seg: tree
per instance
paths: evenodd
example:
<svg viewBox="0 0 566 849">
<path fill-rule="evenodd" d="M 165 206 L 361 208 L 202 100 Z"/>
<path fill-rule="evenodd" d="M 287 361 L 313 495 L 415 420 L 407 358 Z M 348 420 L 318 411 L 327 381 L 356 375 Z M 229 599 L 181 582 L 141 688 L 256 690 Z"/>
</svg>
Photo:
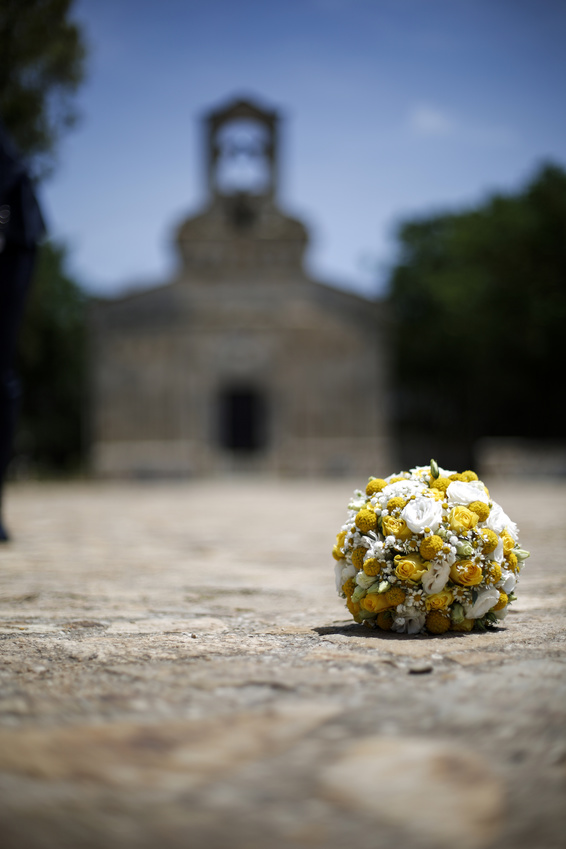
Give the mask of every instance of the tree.
<svg viewBox="0 0 566 849">
<path fill-rule="evenodd" d="M 82 423 L 85 388 L 85 298 L 65 271 L 65 252 L 62 247 L 46 243 L 40 247 L 33 284 L 20 339 L 19 369 L 23 386 L 23 401 L 16 441 L 16 454 L 29 460 L 35 468 L 45 471 L 68 471 L 78 463 L 83 452 Z M 72 97 L 83 77 L 85 49 L 80 29 L 70 19 L 72 0 L 0 0 L 0 115 L 7 131 L 29 163 L 30 175 L 36 179 L 46 177 L 53 168 L 57 146 L 61 136 L 77 119 Z"/>
<path fill-rule="evenodd" d="M 80 30 L 68 17 L 73 0 L 1 0 L 0 9 L 0 114 L 8 131 L 21 151 L 33 161 L 36 175 L 43 176 L 51 170 L 56 146 L 62 132 L 72 126 L 77 116 L 71 99 L 83 77 L 85 49 Z"/>
<path fill-rule="evenodd" d="M 15 452 L 20 461 L 25 460 L 42 473 L 66 473 L 76 469 L 84 455 L 84 415 L 86 399 L 86 297 L 65 272 L 66 253 L 63 247 L 47 242 L 40 249 L 35 275 L 20 339 L 19 371 L 22 379 L 23 395 Z"/>
<path fill-rule="evenodd" d="M 563 340 L 566 324 L 566 172 L 548 164 L 523 191 L 514 196 L 497 195 L 475 210 L 404 223 L 400 229 L 401 256 L 391 280 L 391 300 L 394 323 L 396 428 L 405 462 L 416 462 L 424 456 L 442 456 L 445 465 L 469 466 L 474 462 L 473 445 L 481 436 L 515 436 L 537 438 L 562 438 L 566 430 L 566 403 L 562 392 L 564 363 Z"/>
</svg>

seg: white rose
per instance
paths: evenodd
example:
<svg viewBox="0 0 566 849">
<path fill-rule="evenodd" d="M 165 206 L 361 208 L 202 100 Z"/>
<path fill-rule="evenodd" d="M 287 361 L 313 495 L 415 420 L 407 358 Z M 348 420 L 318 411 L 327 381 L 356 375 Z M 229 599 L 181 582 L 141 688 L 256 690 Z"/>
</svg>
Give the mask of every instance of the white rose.
<svg viewBox="0 0 566 849">
<path fill-rule="evenodd" d="M 420 632 L 424 626 L 426 617 L 425 613 L 411 606 L 407 606 L 406 610 L 404 614 L 406 625 L 407 634 L 415 634 Z"/>
<path fill-rule="evenodd" d="M 516 583 L 516 576 L 512 573 L 504 573 L 504 581 L 502 586 L 502 590 L 508 595 L 514 590 Z"/>
<path fill-rule="evenodd" d="M 407 629 L 406 620 L 402 617 L 395 618 L 392 626 L 392 630 L 398 633 L 406 633 Z"/>
<path fill-rule="evenodd" d="M 518 539 L 518 529 L 516 523 L 512 522 L 508 516 L 503 510 L 500 505 L 493 501 L 493 504 L 490 513 L 484 525 L 498 534 L 502 533 L 505 528 L 516 543 Z"/>
<path fill-rule="evenodd" d="M 496 611 L 492 611 L 498 620 L 502 620 L 507 616 L 508 612 L 508 605 L 500 610 Z"/>
<path fill-rule="evenodd" d="M 343 584 L 351 577 L 357 574 L 356 568 L 351 564 L 342 565 L 342 560 L 336 563 L 335 571 L 337 592 L 341 593 Z"/>
<path fill-rule="evenodd" d="M 433 532 L 437 530 L 442 519 L 442 503 L 432 498 L 421 497 L 417 497 L 406 505 L 402 511 L 401 516 L 405 521 L 410 530 L 414 533 L 422 533 L 426 527 L 430 528 Z"/>
<path fill-rule="evenodd" d="M 503 545 L 503 541 L 499 537 L 499 542 L 493 552 L 490 552 L 487 556 L 489 560 L 492 560 L 500 564 L 502 563 L 504 556 Z"/>
<path fill-rule="evenodd" d="M 462 482 L 464 481 L 454 481 L 448 487 L 446 491 L 446 496 L 450 505 L 462 505 L 466 506 L 475 501 L 480 501 L 487 504 L 489 500 L 482 483 L 478 481 Z"/>
<path fill-rule="evenodd" d="M 443 590 L 448 580 L 450 572 L 450 568 L 455 558 L 438 561 L 434 561 L 428 571 L 422 576 L 421 583 L 425 593 L 429 595 L 437 593 Z"/>
<path fill-rule="evenodd" d="M 464 610 L 466 618 L 471 619 L 482 618 L 492 607 L 498 603 L 500 597 L 499 590 L 493 587 L 480 592 L 478 596 L 473 604 L 464 605 Z"/>
</svg>

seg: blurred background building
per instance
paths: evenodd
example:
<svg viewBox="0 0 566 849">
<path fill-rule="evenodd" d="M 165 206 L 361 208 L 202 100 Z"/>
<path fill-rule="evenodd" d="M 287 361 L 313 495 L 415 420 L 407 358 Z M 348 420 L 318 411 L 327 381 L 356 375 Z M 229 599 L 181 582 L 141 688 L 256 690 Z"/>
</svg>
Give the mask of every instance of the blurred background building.
<svg viewBox="0 0 566 849">
<path fill-rule="evenodd" d="M 50 237 L 41 245 L 20 339 L 18 371 L 24 388 L 11 472 L 14 476 L 96 474 L 184 475 L 242 468 L 287 473 L 383 473 L 436 459 L 447 468 L 479 468 L 485 473 L 566 474 L 566 395 L 562 392 L 566 314 L 566 115 L 560 82 L 566 71 L 566 6 L 562 4 L 377 0 L 373 3 L 291 0 L 282 5 L 220 0 L 196 4 L 148 0 L 95 3 L 85 0 L 9 0 L 0 8 L 0 116 L 36 179 Z M 290 118 L 284 122 L 257 103 L 233 103 L 207 116 L 204 152 L 191 123 L 204 105 L 219 103 L 233 89 L 269 97 Z M 188 208 L 200 210 L 178 227 Z"/>
<path fill-rule="evenodd" d="M 309 235 L 303 223 L 283 213 L 277 202 L 279 119 L 276 112 L 241 98 L 205 116 L 208 202 L 202 212 L 183 221 L 175 234 L 182 270 L 168 284 L 115 299 L 95 300 L 92 309 L 91 461 L 95 474 L 150 476 L 199 474 L 244 470 L 300 475 L 363 474 L 389 466 L 387 392 L 384 382 L 384 315 L 378 303 L 315 281 L 305 274 L 302 262 Z"/>
</svg>

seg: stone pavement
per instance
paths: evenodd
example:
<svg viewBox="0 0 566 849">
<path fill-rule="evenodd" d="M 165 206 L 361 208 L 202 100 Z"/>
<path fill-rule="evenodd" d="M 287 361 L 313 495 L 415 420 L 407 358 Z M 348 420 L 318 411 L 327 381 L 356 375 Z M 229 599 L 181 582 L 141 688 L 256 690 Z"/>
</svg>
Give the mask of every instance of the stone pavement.
<svg viewBox="0 0 566 849">
<path fill-rule="evenodd" d="M 16 541 L 0 549 L 0 829 L 2 849 L 336 849 L 347 846 L 362 849 L 559 849 L 566 831 L 566 667 L 564 627 L 566 524 L 566 484 L 518 482 L 488 481 L 492 493 L 521 528 L 521 544 L 532 551 L 504 628 L 490 633 L 408 637 L 368 631 L 352 623 L 335 591 L 330 550 L 355 481 L 287 482 L 231 480 L 170 484 L 19 484 L 9 489 L 7 523 Z"/>
</svg>

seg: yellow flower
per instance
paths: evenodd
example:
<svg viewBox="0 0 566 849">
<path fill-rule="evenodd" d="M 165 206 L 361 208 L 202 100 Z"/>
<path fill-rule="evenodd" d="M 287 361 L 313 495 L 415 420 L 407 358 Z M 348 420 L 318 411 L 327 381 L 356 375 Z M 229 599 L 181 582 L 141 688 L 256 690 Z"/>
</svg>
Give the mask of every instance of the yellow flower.
<svg viewBox="0 0 566 849">
<path fill-rule="evenodd" d="M 377 478 L 372 478 L 368 483 L 366 487 L 366 496 L 370 497 L 383 489 L 388 483 L 383 479 Z"/>
<path fill-rule="evenodd" d="M 405 506 L 407 502 L 404 498 L 398 496 L 390 499 L 387 504 L 387 509 L 391 511 L 397 509 L 401 509 Z"/>
<path fill-rule="evenodd" d="M 478 517 L 476 513 L 463 506 L 457 505 L 451 511 L 449 515 L 449 520 L 450 528 L 457 533 L 464 533 L 474 528 L 478 521 Z"/>
<path fill-rule="evenodd" d="M 440 610 L 433 610 L 427 614 L 425 622 L 426 627 L 431 633 L 438 634 L 442 634 L 449 630 L 450 626 L 450 616 L 446 613 Z"/>
<path fill-rule="evenodd" d="M 363 561 L 367 551 L 366 547 L 360 546 L 352 550 L 351 555 L 352 563 L 358 571 L 362 568 Z"/>
<path fill-rule="evenodd" d="M 478 475 L 474 472 L 470 470 L 467 470 L 461 473 L 461 479 L 467 482 L 473 481 L 477 481 L 478 479 Z"/>
<path fill-rule="evenodd" d="M 498 611 L 503 609 L 508 603 L 508 595 L 504 592 L 500 590 L 500 596 L 499 600 L 495 606 L 490 609 L 493 611 Z"/>
<path fill-rule="evenodd" d="M 400 475 L 402 476 L 398 476 L 391 478 L 389 482 L 388 481 L 388 485 L 391 484 L 402 481 L 406 480 L 404 476 Z"/>
<path fill-rule="evenodd" d="M 377 617 L 376 622 L 379 628 L 383 630 L 390 630 L 392 626 L 393 622 L 393 617 L 390 611 L 384 611 L 379 613 Z"/>
<path fill-rule="evenodd" d="M 434 480 L 432 486 L 436 489 L 445 492 L 452 481 L 448 478 L 440 476 Z"/>
<path fill-rule="evenodd" d="M 371 593 L 363 598 L 360 602 L 361 607 L 365 610 L 372 613 L 377 613 L 386 609 L 388 605 L 382 594 L 376 593 Z"/>
<path fill-rule="evenodd" d="M 500 564 L 494 561 L 490 561 L 485 568 L 484 571 L 486 578 L 486 583 L 492 584 L 496 584 L 501 578 L 501 569 Z"/>
<path fill-rule="evenodd" d="M 461 560 L 455 562 L 450 569 L 450 576 L 453 581 L 458 584 L 465 587 L 478 585 L 482 581 L 483 575 L 481 567 L 470 560 Z"/>
<path fill-rule="evenodd" d="M 393 587 L 384 594 L 384 595 L 388 602 L 388 607 L 396 606 L 404 602 L 406 597 L 405 591 L 397 587 Z"/>
<path fill-rule="evenodd" d="M 355 523 L 359 530 L 365 533 L 370 530 L 375 530 L 377 526 L 377 518 L 375 514 L 372 510 L 363 507 L 357 514 L 355 518 Z"/>
<path fill-rule="evenodd" d="M 505 558 L 505 562 L 508 568 L 513 572 L 517 571 L 518 563 L 518 559 L 514 552 L 512 552 Z"/>
<path fill-rule="evenodd" d="M 363 564 L 363 569 L 365 573 L 369 576 L 374 576 L 378 575 L 381 570 L 383 563 L 374 557 L 369 557 Z"/>
<path fill-rule="evenodd" d="M 444 492 L 440 489 L 433 487 L 431 487 L 428 492 L 428 495 L 435 499 L 436 500 L 443 500 L 444 496 Z"/>
<path fill-rule="evenodd" d="M 428 564 L 423 561 L 420 555 L 396 555 L 394 559 L 396 564 L 395 573 L 398 578 L 404 581 L 413 582 L 419 582 L 427 570 Z"/>
<path fill-rule="evenodd" d="M 360 616 L 359 618 L 360 608 L 360 604 L 352 601 L 349 596 L 346 602 L 348 609 L 356 621 L 360 623 Z"/>
<path fill-rule="evenodd" d="M 337 535 L 336 539 L 336 543 L 332 549 L 332 553 L 333 557 L 337 560 L 343 559 L 346 556 L 343 550 L 345 539 L 347 535 L 347 531 L 342 531 Z"/>
<path fill-rule="evenodd" d="M 481 537 L 482 551 L 484 554 L 488 554 L 494 551 L 497 547 L 499 539 L 496 533 L 490 529 L 484 528 L 479 531 L 480 537 Z"/>
<path fill-rule="evenodd" d="M 513 550 L 515 546 L 515 543 L 513 539 L 507 531 L 508 530 L 504 530 L 501 534 L 501 539 L 503 543 L 503 550 L 504 556 L 509 555 Z"/>
<path fill-rule="evenodd" d="M 342 590 L 348 598 L 352 595 L 356 587 L 354 580 L 350 576 L 342 586 Z"/>
<path fill-rule="evenodd" d="M 465 479 L 462 474 L 463 473 L 453 473 L 450 477 L 450 481 L 464 481 Z"/>
<path fill-rule="evenodd" d="M 392 535 L 401 540 L 407 539 L 411 537 L 412 533 L 403 519 L 393 517 L 389 515 L 383 517 L 383 532 L 385 536 Z"/>
<path fill-rule="evenodd" d="M 442 538 L 435 534 L 423 539 L 419 548 L 420 553 L 425 560 L 433 560 L 441 550 L 444 544 Z"/>
<path fill-rule="evenodd" d="M 454 596 L 451 590 L 445 588 L 445 589 L 437 593 L 431 595 L 426 598 L 425 604 L 428 611 L 439 610 L 446 610 L 454 600 Z"/>
<path fill-rule="evenodd" d="M 487 519 L 490 513 L 490 509 L 487 503 L 479 501 L 474 501 L 468 505 L 468 508 L 478 516 L 478 520 L 483 522 Z"/>
<path fill-rule="evenodd" d="M 450 627 L 451 631 L 462 632 L 469 632 L 473 629 L 474 623 L 474 619 L 468 619 L 464 618 L 464 619 L 457 623 L 452 623 Z"/>
<path fill-rule="evenodd" d="M 378 613 L 401 604 L 405 599 L 406 595 L 404 591 L 399 588 L 393 587 L 385 593 L 373 593 L 369 594 L 362 599 L 360 603 L 363 609 L 373 613 Z"/>
</svg>

